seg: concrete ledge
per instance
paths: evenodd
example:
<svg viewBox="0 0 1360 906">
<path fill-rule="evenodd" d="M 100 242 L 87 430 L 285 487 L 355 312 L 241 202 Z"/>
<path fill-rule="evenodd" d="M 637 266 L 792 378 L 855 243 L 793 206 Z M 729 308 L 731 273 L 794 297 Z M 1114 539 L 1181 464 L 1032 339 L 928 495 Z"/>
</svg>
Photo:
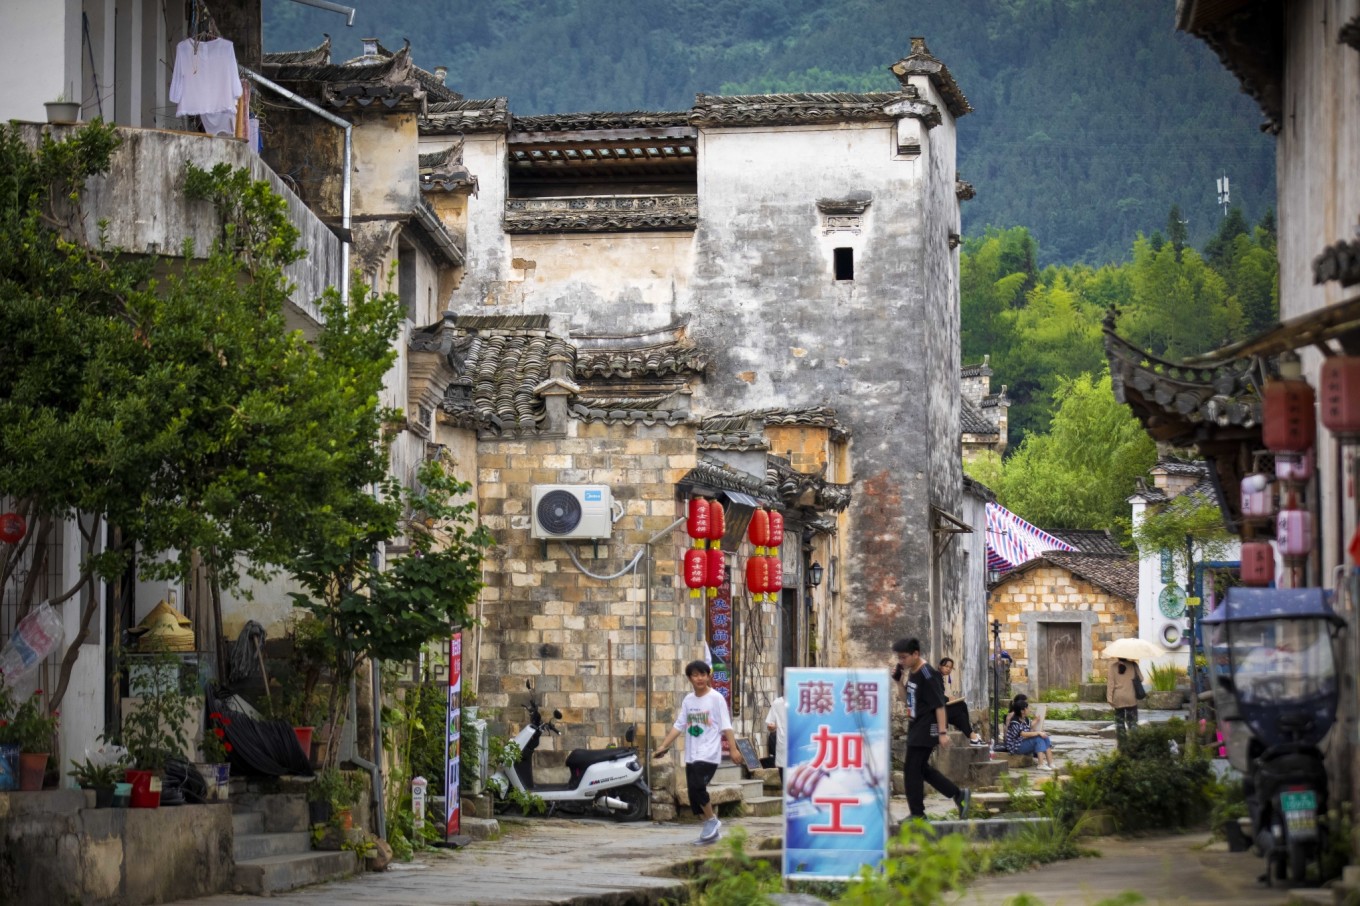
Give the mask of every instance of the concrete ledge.
<svg viewBox="0 0 1360 906">
<path fill-rule="evenodd" d="M 959 833 L 978 840 L 996 840 L 1018 833 L 1026 828 L 1050 824 L 1052 819 L 1024 817 L 1026 818 L 999 818 L 984 820 L 943 820 L 930 822 L 929 827 L 937 835 Z M 895 822 L 890 830 L 895 837 L 901 826 L 901 822 Z"/>
<path fill-rule="evenodd" d="M 259 895 L 267 895 L 353 874 L 358 871 L 358 859 L 352 851 L 322 851 L 270 857 L 238 863 L 235 869 L 235 883 L 240 890 Z"/>
<path fill-rule="evenodd" d="M 743 786 L 738 784 L 716 784 L 708 787 L 708 791 L 712 804 L 718 805 L 743 801 Z M 676 793 L 677 805 L 687 812 L 691 804 L 687 786 L 682 786 Z"/>
<path fill-rule="evenodd" d="M 476 840 L 487 840 L 498 836 L 500 832 L 500 823 L 495 819 L 488 819 L 464 815 L 460 817 L 460 832 Z"/>
</svg>

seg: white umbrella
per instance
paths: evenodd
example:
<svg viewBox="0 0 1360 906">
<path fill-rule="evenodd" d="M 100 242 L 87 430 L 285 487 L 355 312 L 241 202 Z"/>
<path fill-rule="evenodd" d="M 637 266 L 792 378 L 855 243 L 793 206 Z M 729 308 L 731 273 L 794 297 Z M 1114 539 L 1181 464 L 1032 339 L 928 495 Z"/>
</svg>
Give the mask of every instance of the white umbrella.
<svg viewBox="0 0 1360 906">
<path fill-rule="evenodd" d="M 1122 658 L 1132 660 L 1150 660 L 1162 655 L 1152 644 L 1135 637 L 1127 637 L 1115 640 L 1106 646 L 1103 653 L 1106 658 Z"/>
</svg>

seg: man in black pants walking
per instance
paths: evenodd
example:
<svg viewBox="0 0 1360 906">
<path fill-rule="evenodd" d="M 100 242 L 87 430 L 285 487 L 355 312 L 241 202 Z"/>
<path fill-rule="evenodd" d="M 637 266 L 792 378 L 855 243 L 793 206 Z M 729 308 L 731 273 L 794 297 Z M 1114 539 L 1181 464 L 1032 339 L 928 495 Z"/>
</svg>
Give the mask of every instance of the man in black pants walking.
<svg viewBox="0 0 1360 906">
<path fill-rule="evenodd" d="M 922 658 L 919 640 L 914 639 L 898 639 L 892 646 L 897 662 L 892 679 L 904 685 L 909 716 L 904 773 L 905 790 L 912 818 L 925 819 L 924 785 L 927 781 L 938 791 L 953 800 L 961 818 L 966 817 L 972 792 L 966 788 L 961 789 L 931 765 L 929 759 L 936 745 L 949 746 L 950 740 L 947 734 L 946 709 L 941 676 Z"/>
</svg>

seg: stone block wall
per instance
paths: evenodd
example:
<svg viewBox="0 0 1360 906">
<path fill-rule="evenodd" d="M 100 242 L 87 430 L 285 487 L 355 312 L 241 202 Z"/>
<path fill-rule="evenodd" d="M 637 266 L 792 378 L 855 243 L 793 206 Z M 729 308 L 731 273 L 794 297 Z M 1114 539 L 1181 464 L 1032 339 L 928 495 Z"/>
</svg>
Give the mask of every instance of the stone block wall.
<svg viewBox="0 0 1360 906">
<path fill-rule="evenodd" d="M 1090 660 L 1094 672 L 1103 677 L 1104 659 L 1101 655 L 1105 646 L 1116 638 L 1138 635 L 1136 604 L 1113 594 L 1056 565 L 1044 565 L 1025 570 L 993 587 L 989 595 L 990 618 L 1001 621 L 1001 646 L 1012 655 L 1011 679 L 1012 685 L 1026 685 L 1033 679 L 1028 624 L 1037 617 L 1026 619 L 1026 615 L 1051 613 L 1090 614 L 1086 621 L 1091 628 L 1084 642 L 1090 648 L 1084 658 Z"/>
</svg>

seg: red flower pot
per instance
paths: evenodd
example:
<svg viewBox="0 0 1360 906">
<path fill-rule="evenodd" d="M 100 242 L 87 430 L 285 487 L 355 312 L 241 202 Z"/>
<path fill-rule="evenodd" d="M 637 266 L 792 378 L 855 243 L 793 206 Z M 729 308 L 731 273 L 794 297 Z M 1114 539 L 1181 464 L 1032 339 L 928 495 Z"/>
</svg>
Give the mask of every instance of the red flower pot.
<svg viewBox="0 0 1360 906">
<path fill-rule="evenodd" d="M 24 791 L 40 791 L 43 787 L 43 782 L 49 753 L 21 753 L 20 758 L 20 781 L 19 790 Z"/>
<path fill-rule="evenodd" d="M 124 779 L 132 785 L 130 803 L 131 808 L 158 808 L 160 803 L 161 787 L 161 779 L 158 773 L 148 770 L 127 769 Z"/>
<path fill-rule="evenodd" d="M 293 729 L 304 756 L 309 760 L 311 756 L 311 749 L 313 733 L 315 728 L 310 726 L 302 727 L 295 726 Z"/>
</svg>

